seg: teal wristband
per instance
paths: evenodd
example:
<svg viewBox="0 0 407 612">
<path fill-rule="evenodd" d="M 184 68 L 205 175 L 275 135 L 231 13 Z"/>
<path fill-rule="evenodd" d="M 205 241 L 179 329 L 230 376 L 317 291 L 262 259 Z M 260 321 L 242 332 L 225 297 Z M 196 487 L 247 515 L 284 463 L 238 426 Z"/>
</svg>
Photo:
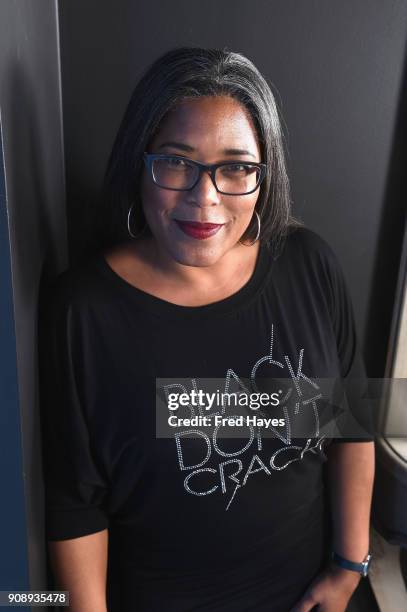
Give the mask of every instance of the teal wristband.
<svg viewBox="0 0 407 612">
<path fill-rule="evenodd" d="M 332 561 L 337 565 L 345 569 L 357 572 L 362 576 L 365 577 L 369 574 L 368 573 L 372 557 L 372 556 L 369 552 L 364 560 L 360 563 L 354 562 L 346 559 L 333 551 L 332 554 Z"/>
</svg>

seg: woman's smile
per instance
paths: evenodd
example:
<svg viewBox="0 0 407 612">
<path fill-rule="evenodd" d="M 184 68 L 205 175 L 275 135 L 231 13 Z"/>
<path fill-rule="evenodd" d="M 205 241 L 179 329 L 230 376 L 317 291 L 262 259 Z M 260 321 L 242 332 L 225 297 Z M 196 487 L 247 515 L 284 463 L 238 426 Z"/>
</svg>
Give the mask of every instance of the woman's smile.
<svg viewBox="0 0 407 612">
<path fill-rule="evenodd" d="M 217 233 L 222 228 L 224 224 L 214 223 L 203 223 L 199 222 L 174 219 L 179 228 L 187 235 L 195 239 L 201 240 L 209 238 Z"/>
</svg>

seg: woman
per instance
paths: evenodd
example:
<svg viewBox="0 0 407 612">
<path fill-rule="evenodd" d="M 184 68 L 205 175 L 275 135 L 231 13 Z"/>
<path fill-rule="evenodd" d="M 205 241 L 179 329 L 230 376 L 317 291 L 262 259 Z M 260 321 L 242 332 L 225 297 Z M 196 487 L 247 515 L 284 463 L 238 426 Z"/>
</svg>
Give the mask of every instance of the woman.
<svg viewBox="0 0 407 612">
<path fill-rule="evenodd" d="M 281 130 L 274 98 L 264 78 L 246 57 L 226 51 L 184 48 L 170 51 L 152 65 L 135 88 L 116 139 L 106 173 L 101 248 L 86 264 L 58 276 L 43 314 L 41 362 L 47 536 L 57 585 L 70 591 L 72 611 L 242 611 L 304 612 L 316 606 L 325 612 L 343 612 L 361 574 L 329 562 L 330 550 L 358 564 L 368 555 L 369 515 L 373 475 L 373 446 L 368 413 L 360 400 L 365 375 L 356 342 L 352 308 L 338 261 L 325 241 L 292 217 Z M 351 412 L 341 422 L 342 434 L 330 439 L 323 432 L 330 420 L 321 380 L 352 380 Z M 235 414 L 237 407 L 228 407 L 208 387 L 215 380 L 218 392 L 248 394 L 273 389 L 272 400 L 258 409 L 249 405 L 242 413 L 264 419 L 238 428 L 215 421 Z M 166 428 L 170 415 L 181 419 Z M 179 398 L 177 412 L 168 402 Z"/>
</svg>

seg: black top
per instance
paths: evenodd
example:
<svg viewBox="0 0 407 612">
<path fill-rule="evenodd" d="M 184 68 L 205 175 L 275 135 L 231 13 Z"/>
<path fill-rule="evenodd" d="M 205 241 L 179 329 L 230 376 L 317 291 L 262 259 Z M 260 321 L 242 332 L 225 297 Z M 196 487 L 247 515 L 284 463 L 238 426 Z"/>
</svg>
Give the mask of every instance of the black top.
<svg viewBox="0 0 407 612">
<path fill-rule="evenodd" d="M 238 292 L 215 303 L 194 307 L 175 305 L 132 286 L 113 271 L 100 253 L 79 268 L 66 271 L 55 280 L 40 319 L 40 380 L 46 496 L 46 531 L 49 541 L 74 538 L 109 528 L 109 610 L 113 612 L 191 611 L 242 612 L 250 608 L 285 612 L 300 596 L 324 562 L 329 545 L 329 518 L 326 504 L 324 466 L 327 445 L 340 441 L 373 440 L 369 408 L 363 398 L 366 381 L 363 365 L 357 345 L 352 307 L 340 266 L 331 248 L 317 233 L 301 227 L 288 235 L 282 253 L 274 260 L 267 245 L 261 245 L 253 276 Z M 155 418 L 182 417 L 235 413 L 233 408 L 215 407 L 200 412 L 190 405 L 171 412 L 163 399 L 169 391 L 205 390 L 210 378 L 223 382 L 222 391 L 262 390 L 260 382 L 280 381 L 273 387 L 281 403 L 247 414 L 281 419 L 276 426 L 244 425 L 233 438 L 219 434 L 234 427 L 214 425 L 168 427 L 166 437 L 158 437 Z M 342 380 L 347 391 L 346 402 L 328 402 L 323 381 Z M 328 434 L 333 421 L 336 427 L 333 443 Z"/>
</svg>

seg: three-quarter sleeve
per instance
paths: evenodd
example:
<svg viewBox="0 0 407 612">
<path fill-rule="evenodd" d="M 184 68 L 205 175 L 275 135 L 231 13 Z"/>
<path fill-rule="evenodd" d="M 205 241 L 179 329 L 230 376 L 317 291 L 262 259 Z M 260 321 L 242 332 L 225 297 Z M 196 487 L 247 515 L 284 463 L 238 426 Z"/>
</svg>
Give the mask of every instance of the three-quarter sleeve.
<svg viewBox="0 0 407 612">
<path fill-rule="evenodd" d="M 340 407 L 340 415 L 337 420 L 337 426 L 339 430 L 339 436 L 332 439 L 332 442 L 369 442 L 374 440 L 374 421 L 372 409 L 372 403 L 369 399 L 368 381 L 364 363 L 358 341 L 353 307 L 343 271 L 334 253 L 330 250 L 328 270 L 330 289 L 330 306 L 331 318 L 336 341 L 340 373 L 339 387 Z"/>
<path fill-rule="evenodd" d="M 104 509 L 107 486 L 95 459 L 84 402 L 84 394 L 80 384 L 84 377 L 78 375 L 78 353 L 81 349 L 80 334 L 71 300 L 55 284 L 48 291 L 39 310 L 38 328 L 39 334 L 39 362 L 40 408 L 43 466 L 45 493 L 45 531 L 48 540 L 61 540 L 79 537 L 108 528 L 108 516 Z"/>
</svg>

